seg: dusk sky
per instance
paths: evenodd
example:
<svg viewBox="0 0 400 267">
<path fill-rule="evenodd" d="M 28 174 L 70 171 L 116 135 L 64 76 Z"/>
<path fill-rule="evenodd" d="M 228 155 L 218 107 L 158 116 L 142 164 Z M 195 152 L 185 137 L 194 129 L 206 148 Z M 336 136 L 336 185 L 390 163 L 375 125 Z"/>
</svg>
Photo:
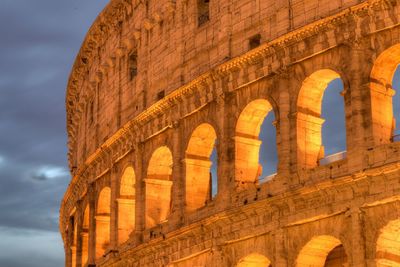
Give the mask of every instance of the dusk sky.
<svg viewBox="0 0 400 267">
<path fill-rule="evenodd" d="M 1 92 L 0 103 L 0 267 L 58 267 L 64 265 L 64 251 L 58 228 L 58 216 L 60 201 L 70 180 L 70 176 L 67 170 L 65 116 L 65 93 L 67 81 L 73 62 L 88 29 L 93 21 L 106 4 L 108 0 L 70 0 L 66 1 L 48 0 L 0 0 L 0 88 Z"/>
<path fill-rule="evenodd" d="M 93 21 L 106 4 L 108 0 L 70 0 L 66 1 L 48 0 L 1 0 L 0 9 L 0 88 L 1 92 L 0 103 L 0 267 L 55 267 L 64 266 L 64 251 L 58 227 L 59 208 L 61 199 L 71 178 L 67 166 L 67 147 L 65 115 L 65 94 L 67 82 L 71 68 L 85 35 Z M 324 114 L 332 119 L 326 125 L 328 131 L 324 130 L 324 138 L 332 143 L 326 146 L 327 154 L 345 150 L 345 137 L 343 103 L 339 93 L 342 89 L 341 80 L 333 81 L 324 104 L 331 110 L 324 110 Z M 272 124 L 274 117 L 267 118 L 264 128 L 262 155 L 260 159 L 264 164 L 264 175 L 272 174 L 275 170 L 276 162 L 275 139 Z M 399 84 L 400 75 L 396 79 Z"/>
</svg>

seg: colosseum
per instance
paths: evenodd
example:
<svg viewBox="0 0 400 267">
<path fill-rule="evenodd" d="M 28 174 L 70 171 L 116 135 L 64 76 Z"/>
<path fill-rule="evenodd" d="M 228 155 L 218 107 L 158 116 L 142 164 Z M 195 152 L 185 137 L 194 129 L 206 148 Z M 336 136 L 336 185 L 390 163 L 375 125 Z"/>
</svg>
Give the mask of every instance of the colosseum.
<svg viewBox="0 0 400 267">
<path fill-rule="evenodd" d="M 60 224 L 68 267 L 99 266 L 121 267 L 138 266 L 198 267 L 313 266 L 400 266 L 400 139 L 395 130 L 394 101 L 393 77 L 400 62 L 400 0 L 111 0 L 88 32 L 74 64 L 68 83 L 66 98 L 69 163 L 72 179 L 61 203 Z M 335 79 L 341 79 L 345 152 L 325 156 L 323 129 L 325 118 L 321 112 L 325 89 Z M 274 115 L 273 129 L 277 154 L 276 172 L 265 177 L 260 163 L 261 125 L 269 113 Z"/>
</svg>

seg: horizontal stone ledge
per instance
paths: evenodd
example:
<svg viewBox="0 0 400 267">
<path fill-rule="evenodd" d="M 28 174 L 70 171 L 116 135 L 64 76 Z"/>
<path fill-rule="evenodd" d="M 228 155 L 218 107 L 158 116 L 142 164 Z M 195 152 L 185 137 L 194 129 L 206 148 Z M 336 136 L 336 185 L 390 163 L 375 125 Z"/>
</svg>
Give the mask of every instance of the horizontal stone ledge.
<svg viewBox="0 0 400 267">
<path fill-rule="evenodd" d="M 116 199 L 118 203 L 123 204 L 129 204 L 134 205 L 135 203 L 135 199 L 125 198 L 118 198 Z"/>
<path fill-rule="evenodd" d="M 105 221 L 109 222 L 110 220 L 110 215 L 96 215 L 95 217 L 96 221 Z"/>
<path fill-rule="evenodd" d="M 173 182 L 169 180 L 154 179 L 148 178 L 144 178 L 146 179 L 143 179 L 146 184 L 163 185 L 172 186 Z"/>
</svg>

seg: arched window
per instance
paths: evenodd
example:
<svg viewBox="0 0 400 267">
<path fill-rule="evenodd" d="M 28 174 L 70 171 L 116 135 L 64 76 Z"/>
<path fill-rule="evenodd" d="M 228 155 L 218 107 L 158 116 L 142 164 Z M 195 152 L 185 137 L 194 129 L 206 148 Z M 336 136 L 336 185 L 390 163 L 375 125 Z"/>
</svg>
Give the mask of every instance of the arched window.
<svg viewBox="0 0 400 267">
<path fill-rule="evenodd" d="M 262 255 L 255 253 L 253 253 L 243 258 L 238 262 L 237 267 L 271 267 L 271 263 L 269 259 L 266 257 Z"/>
<path fill-rule="evenodd" d="M 172 176 L 172 171 L 173 161 L 171 152 L 168 147 L 164 146 L 154 151 L 148 165 L 147 176 L 145 180 L 146 186 L 146 227 L 149 228 L 154 226 L 167 220 L 170 212 L 171 204 Z"/>
<path fill-rule="evenodd" d="M 185 156 L 186 178 L 186 208 L 188 212 L 193 211 L 203 206 L 212 199 L 213 193 L 213 175 L 211 171 L 212 162 L 211 157 L 212 153 L 215 149 L 216 134 L 214 128 L 209 124 L 204 123 L 197 127 L 193 132 L 189 141 Z M 216 155 L 214 154 L 214 160 Z"/>
<path fill-rule="evenodd" d="M 276 136 L 275 128 L 270 124 L 274 119 L 274 115 L 268 116 L 272 112 L 272 107 L 268 101 L 264 99 L 257 99 L 248 104 L 241 113 L 237 122 L 235 137 L 235 177 L 236 181 L 243 185 L 248 183 L 252 184 L 256 183 L 261 175 L 266 176 L 273 174 L 276 170 L 277 155 L 276 154 L 276 142 L 270 142 L 276 137 L 274 137 L 267 141 L 268 137 Z M 265 141 L 263 147 L 261 138 Z M 260 152 L 260 145 L 262 149 L 262 156 Z M 261 134 L 259 133 L 263 130 Z"/>
<path fill-rule="evenodd" d="M 371 98 L 372 131 L 375 145 L 388 143 L 392 140 L 398 137 L 393 138 L 396 134 L 396 120 L 394 119 L 393 112 L 397 112 L 399 103 L 396 100 L 393 107 L 393 96 L 396 92 L 392 88 L 396 88 L 398 79 L 395 74 L 400 61 L 400 43 L 389 48 L 379 55 L 375 62 L 371 72 L 370 80 Z M 400 114 L 395 114 L 399 116 Z"/>
<path fill-rule="evenodd" d="M 345 148 L 346 138 L 344 108 L 344 102 L 339 93 L 343 87 L 339 74 L 329 69 L 324 69 L 315 72 L 305 79 L 300 90 L 297 102 L 297 149 L 297 157 L 299 167 L 304 169 L 316 167 L 319 164 L 324 164 L 339 160 L 344 158 L 346 154 L 343 150 Z M 333 151 L 338 153 L 328 156 L 327 151 L 331 153 Z M 330 149 L 326 151 L 324 144 Z"/>
<path fill-rule="evenodd" d="M 348 258 L 343 246 L 340 241 L 336 238 L 332 236 L 323 235 L 312 238 L 301 250 L 297 258 L 296 263 L 296 267 L 308 267 L 310 266 L 317 267 L 348 266 Z"/>
<path fill-rule="evenodd" d="M 376 266 L 380 267 L 393 266 L 400 266 L 400 220 L 393 220 L 386 225 L 381 231 L 381 233 L 377 241 L 376 254 Z"/>
<path fill-rule="evenodd" d="M 86 266 L 86 264 L 88 263 L 88 259 L 89 239 L 89 205 L 86 205 L 86 207 L 84 211 L 83 218 L 82 229 L 81 233 L 82 241 L 82 266 Z"/>
<path fill-rule="evenodd" d="M 134 229 L 135 225 L 135 175 L 133 167 L 127 167 L 124 172 L 121 178 L 120 187 L 120 195 L 118 199 L 117 198 L 118 204 L 118 243 L 121 244 L 128 240 L 129 236 Z"/>
<path fill-rule="evenodd" d="M 97 203 L 96 224 L 96 258 L 99 258 L 103 256 L 109 245 L 110 241 L 110 220 L 111 198 L 111 191 L 110 187 L 106 187 L 101 190 L 99 195 Z"/>
</svg>

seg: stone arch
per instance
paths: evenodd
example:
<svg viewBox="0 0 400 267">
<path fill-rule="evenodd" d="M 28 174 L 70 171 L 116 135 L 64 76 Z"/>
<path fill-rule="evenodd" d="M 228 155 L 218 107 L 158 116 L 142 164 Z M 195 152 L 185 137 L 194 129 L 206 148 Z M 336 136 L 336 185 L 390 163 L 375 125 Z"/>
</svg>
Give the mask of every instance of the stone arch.
<svg viewBox="0 0 400 267">
<path fill-rule="evenodd" d="M 348 266 L 348 258 L 343 246 L 340 240 L 332 236 L 326 235 L 320 235 L 312 238 L 301 250 L 297 258 L 296 263 L 296 267 L 321 267 Z"/>
<path fill-rule="evenodd" d="M 247 104 L 240 114 L 236 124 L 235 133 L 235 178 L 237 182 L 248 183 L 253 183 L 257 182 L 259 177 L 261 174 L 261 170 L 259 162 L 259 155 L 261 142 L 259 138 L 262 123 L 268 114 L 273 108 L 269 101 L 265 99 L 256 99 Z"/>
<path fill-rule="evenodd" d="M 81 262 L 82 260 L 82 266 L 86 266 L 86 265 L 88 262 L 89 241 L 89 206 L 87 203 L 83 214 L 82 229 L 81 233 L 82 245 L 82 257 Z"/>
<path fill-rule="evenodd" d="M 117 199 L 118 205 L 118 243 L 121 244 L 127 241 L 131 233 L 135 227 L 135 184 L 136 178 L 135 173 L 133 167 L 129 166 L 125 168 L 120 181 L 120 187 L 119 198 Z"/>
<path fill-rule="evenodd" d="M 374 140 L 376 145 L 389 143 L 394 133 L 395 127 L 393 112 L 393 103 L 392 99 L 395 92 L 392 87 L 393 77 L 396 70 L 400 62 L 400 44 L 396 44 L 387 49 L 380 54 L 374 63 L 370 76 L 371 101 L 372 127 Z"/>
<path fill-rule="evenodd" d="M 249 255 L 244 257 L 245 258 L 240 259 L 237 265 L 237 267 L 271 267 L 271 261 L 266 257 L 260 254 L 256 253 L 253 253 Z"/>
<path fill-rule="evenodd" d="M 381 229 L 379 237 L 376 244 L 376 265 L 379 267 L 384 267 L 388 266 L 395 267 L 400 267 L 400 219 L 390 221 L 386 226 Z"/>
<path fill-rule="evenodd" d="M 190 212 L 195 210 L 205 205 L 207 201 L 211 200 L 212 183 L 210 170 L 212 163 L 210 159 L 217 137 L 215 130 L 211 125 L 207 123 L 201 124 L 193 131 L 188 143 L 185 156 L 186 182 L 186 209 Z"/>
<path fill-rule="evenodd" d="M 153 153 L 148 164 L 147 177 L 145 180 L 146 186 L 146 201 L 145 205 L 146 217 L 146 227 L 149 228 L 166 221 L 170 213 L 171 204 L 172 176 L 172 172 L 173 160 L 171 151 L 167 146 L 163 146 L 156 149 Z"/>
<path fill-rule="evenodd" d="M 96 258 L 103 256 L 107 249 L 110 243 L 110 222 L 111 200 L 111 187 L 104 187 L 101 191 L 98 197 L 97 205 L 96 222 Z"/>
<path fill-rule="evenodd" d="M 297 143 L 297 160 L 299 167 L 304 169 L 316 167 L 320 159 L 324 157 L 322 138 L 322 127 L 324 120 L 321 116 L 323 95 L 330 82 L 336 79 L 341 79 L 341 76 L 337 72 L 330 69 L 321 69 L 313 73 L 304 80 L 300 89 L 297 101 L 296 123 Z"/>
</svg>

